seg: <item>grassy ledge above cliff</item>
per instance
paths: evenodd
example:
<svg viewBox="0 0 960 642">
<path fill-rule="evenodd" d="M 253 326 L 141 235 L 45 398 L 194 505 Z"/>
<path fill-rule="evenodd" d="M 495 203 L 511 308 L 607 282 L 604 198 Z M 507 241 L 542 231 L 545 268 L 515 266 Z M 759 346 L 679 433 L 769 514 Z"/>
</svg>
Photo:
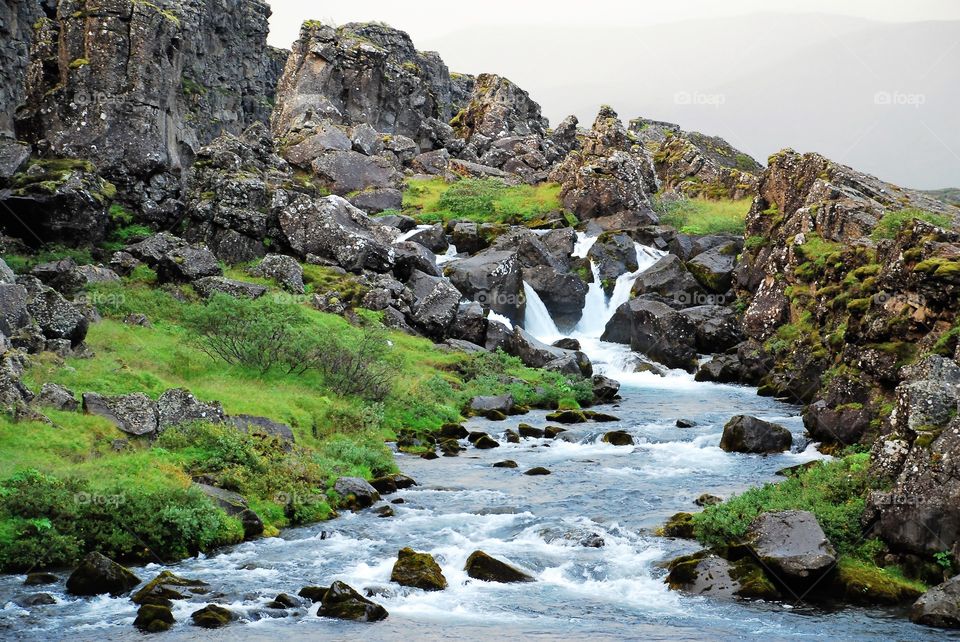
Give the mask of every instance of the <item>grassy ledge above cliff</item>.
<svg viewBox="0 0 960 642">
<path fill-rule="evenodd" d="M 171 561 L 244 538 L 239 520 L 229 517 L 195 487 L 197 481 L 240 493 L 264 522 L 266 535 L 276 535 L 279 528 L 326 519 L 335 514 L 339 499 L 330 487 L 339 476 L 375 477 L 397 471 L 386 442 L 402 434 L 425 435 L 461 418 L 461 410 L 472 396 L 511 392 L 519 404 L 553 407 L 585 402 L 593 396 L 588 382 L 570 382 L 556 373 L 530 369 L 502 353 L 471 356 L 439 348 L 427 340 L 384 329 L 375 313 L 354 309 L 353 322 L 308 307 L 311 292 L 335 288 L 351 300 L 352 279 L 317 266 L 305 266 L 308 296 L 292 295 L 273 289 L 258 301 L 214 299 L 203 303 L 190 286 L 156 286 L 154 273 L 143 267 L 121 283 L 95 285 L 85 296 L 105 317 L 90 328 L 86 341 L 93 356 L 63 358 L 48 352 L 31 359 L 23 380 L 36 393 L 44 383 L 58 383 L 77 393 L 116 395 L 140 392 L 155 400 L 170 388 L 186 388 L 204 403 L 221 402 L 226 415 L 253 415 L 291 426 L 296 444 L 246 434 L 230 426 L 196 423 L 169 428 L 154 440 L 131 437 L 100 416 L 40 408 L 52 422 L 0 420 L 0 571 L 16 571 L 73 564 L 85 551 L 98 550 L 111 557 L 131 561 Z M 299 332 L 290 341 L 322 337 L 327 350 L 317 368 L 260 367 L 211 357 L 198 332 L 199 320 L 236 315 L 271 317 L 269 306 L 294 319 Z M 368 362 L 390 376 L 369 380 L 384 386 L 356 386 L 359 376 L 345 377 L 337 359 L 356 366 L 358 351 L 372 340 L 380 345 Z M 147 326 L 127 322 L 133 313 L 149 317 Z M 238 268 L 227 274 L 255 282 Z"/>
</svg>

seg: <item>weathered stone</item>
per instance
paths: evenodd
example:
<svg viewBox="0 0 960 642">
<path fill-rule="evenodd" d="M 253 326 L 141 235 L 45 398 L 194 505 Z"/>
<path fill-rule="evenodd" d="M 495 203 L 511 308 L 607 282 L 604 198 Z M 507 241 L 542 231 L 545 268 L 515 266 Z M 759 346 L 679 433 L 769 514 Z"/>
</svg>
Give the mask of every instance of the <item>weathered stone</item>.
<svg viewBox="0 0 960 642">
<path fill-rule="evenodd" d="M 194 289 L 204 298 L 208 299 L 217 294 L 223 294 L 234 298 L 253 299 L 258 299 L 267 293 L 267 288 L 257 284 L 234 280 L 218 276 L 202 277 L 193 282 Z"/>
<path fill-rule="evenodd" d="M 117 596 L 124 594 L 140 583 L 140 579 L 127 569 L 97 552 L 91 552 L 83 558 L 80 564 L 67 579 L 66 586 L 67 591 L 73 595 L 88 596 L 106 594 Z"/>
<path fill-rule="evenodd" d="M 235 492 L 200 483 L 192 484 L 206 495 L 229 515 L 238 519 L 243 526 L 245 538 L 250 539 L 263 535 L 264 525 L 260 517 L 250 508 L 246 498 Z"/>
<path fill-rule="evenodd" d="M 468 558 L 465 565 L 465 569 L 468 575 L 476 580 L 506 583 L 532 582 L 536 580 L 532 576 L 488 555 L 484 552 L 479 550 L 473 552 Z"/>
<path fill-rule="evenodd" d="M 211 629 L 222 628 L 238 617 L 232 611 L 218 605 L 210 604 L 192 613 L 190 617 L 194 625 L 202 628 Z"/>
<path fill-rule="evenodd" d="M 151 436 L 157 433 L 159 425 L 159 415 L 157 404 L 143 393 L 134 393 L 126 395 L 107 397 L 94 393 L 84 393 L 82 397 L 83 409 L 86 413 L 101 416 L 112 422 L 123 432 L 136 436 Z"/>
<path fill-rule="evenodd" d="M 63 386 L 53 383 L 44 383 L 36 398 L 32 402 L 38 406 L 51 408 L 62 411 L 72 412 L 78 409 L 79 405 L 74 392 Z"/>
<path fill-rule="evenodd" d="M 836 563 L 835 551 L 812 513 L 801 511 L 784 511 L 776 513 L 763 513 L 751 524 L 746 537 L 748 547 L 752 555 L 772 571 L 772 579 L 792 588 L 811 584 L 833 568 Z"/>
<path fill-rule="evenodd" d="M 303 267 L 293 258 L 288 256 L 275 254 L 268 254 L 251 271 L 252 275 L 273 279 L 277 283 L 285 290 L 297 294 L 303 294 L 305 290 L 303 279 Z"/>
<path fill-rule="evenodd" d="M 388 617 L 388 613 L 383 607 L 368 600 L 343 582 L 335 581 L 323 596 L 322 603 L 317 615 L 322 617 L 369 622 L 380 621 Z"/>
<path fill-rule="evenodd" d="M 960 628 L 960 576 L 955 576 L 946 582 L 931 589 L 919 598 L 913 606 L 910 613 L 911 620 L 915 623 L 933 627 L 955 629 Z"/>
<path fill-rule="evenodd" d="M 391 572 L 391 580 L 401 585 L 414 587 L 429 591 L 444 590 L 447 586 L 447 581 L 435 559 L 429 553 L 418 553 L 409 547 L 399 550 L 398 559 Z"/>
<path fill-rule="evenodd" d="M 725 425 L 720 445 L 721 449 L 729 452 L 756 453 L 763 454 L 781 452 L 789 449 L 792 443 L 792 434 L 784 427 L 749 416 L 740 415 L 733 418 Z"/>
<path fill-rule="evenodd" d="M 349 508 L 354 511 L 369 507 L 380 500 L 380 494 L 367 482 L 361 478 L 351 477 L 341 477 L 334 483 L 334 491 L 341 497 L 341 501 Z"/>
</svg>

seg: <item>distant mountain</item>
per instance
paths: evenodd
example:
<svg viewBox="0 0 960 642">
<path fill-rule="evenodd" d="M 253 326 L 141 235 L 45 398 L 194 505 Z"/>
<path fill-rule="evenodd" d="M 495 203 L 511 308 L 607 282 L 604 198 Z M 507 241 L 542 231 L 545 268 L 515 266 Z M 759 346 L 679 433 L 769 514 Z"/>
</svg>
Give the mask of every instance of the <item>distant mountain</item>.
<svg viewBox="0 0 960 642">
<path fill-rule="evenodd" d="M 643 116 L 677 122 L 687 129 L 721 136 L 760 160 L 783 147 L 816 152 L 903 185 L 928 189 L 957 183 L 960 172 L 960 136 L 955 107 L 960 101 L 959 22 L 882 23 L 844 16 L 761 14 L 742 17 L 692 21 L 641 28 L 608 27 L 506 26 L 468 28 L 445 37 L 418 41 L 418 46 L 439 51 L 452 70 L 474 73 L 489 70 L 508 76 L 531 93 L 554 123 L 571 112 L 589 123 L 602 102 L 612 104 L 624 118 Z"/>
<path fill-rule="evenodd" d="M 943 202 L 960 207 L 960 188 L 943 188 L 945 189 L 933 190 L 929 190 L 925 191 L 926 194 Z"/>
</svg>

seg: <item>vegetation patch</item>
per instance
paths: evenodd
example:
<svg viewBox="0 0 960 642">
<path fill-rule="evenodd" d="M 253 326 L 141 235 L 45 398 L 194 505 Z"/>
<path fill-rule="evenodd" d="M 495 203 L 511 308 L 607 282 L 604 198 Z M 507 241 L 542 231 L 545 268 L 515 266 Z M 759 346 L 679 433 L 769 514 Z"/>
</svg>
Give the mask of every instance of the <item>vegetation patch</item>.
<svg viewBox="0 0 960 642">
<path fill-rule="evenodd" d="M 655 202 L 655 208 L 663 224 L 669 225 L 686 234 L 700 235 L 715 234 L 743 234 L 745 229 L 745 221 L 753 199 L 747 198 L 739 200 L 698 198 L 682 198 L 673 200 L 659 199 Z"/>
<path fill-rule="evenodd" d="M 902 210 L 888 211 L 879 221 L 871 236 L 874 240 L 893 239 L 905 228 L 915 220 L 921 220 L 936 226 L 950 229 L 953 224 L 952 218 L 948 216 L 914 208 L 907 208 Z"/>
<path fill-rule="evenodd" d="M 553 183 L 545 183 L 538 185 L 509 185 L 498 179 L 465 179 L 450 183 L 441 178 L 408 180 L 403 202 L 404 212 L 424 223 L 444 222 L 455 219 L 479 222 L 501 223 L 533 226 L 545 223 L 550 219 L 560 215 L 563 209 L 560 199 L 560 185 Z"/>
</svg>

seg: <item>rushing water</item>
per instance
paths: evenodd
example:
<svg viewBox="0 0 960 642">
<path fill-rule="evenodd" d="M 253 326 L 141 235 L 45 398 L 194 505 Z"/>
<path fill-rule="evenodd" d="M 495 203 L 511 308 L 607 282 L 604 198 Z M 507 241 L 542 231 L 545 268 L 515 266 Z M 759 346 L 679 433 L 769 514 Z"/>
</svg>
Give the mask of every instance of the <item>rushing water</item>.
<svg viewBox="0 0 960 642">
<path fill-rule="evenodd" d="M 398 466 L 420 484 L 386 498 L 404 500 L 386 520 L 366 511 L 312 527 L 287 530 L 281 538 L 261 539 L 167 567 L 154 565 L 133 570 L 144 580 L 165 569 L 210 583 L 212 595 L 174 604 L 178 625 L 162 639 L 259 640 L 263 639 L 360 640 L 534 639 L 777 640 L 939 640 L 953 635 L 912 625 L 900 613 L 887 609 L 845 608 L 833 611 L 779 603 L 720 601 L 668 591 L 662 562 L 696 549 L 695 543 L 656 537 L 652 531 L 675 511 L 694 510 L 693 499 L 706 492 L 725 497 L 774 478 L 776 470 L 822 457 L 804 440 L 797 407 L 757 396 L 752 388 L 696 383 L 689 374 L 675 371 L 665 376 L 632 372 L 636 358 L 627 347 L 601 343 L 589 315 L 612 313 L 607 298 L 588 304 L 576 334 L 598 369 L 623 381 L 622 401 L 609 410 L 621 418 L 620 422 L 574 428 L 560 440 L 527 439 L 491 450 L 468 449 L 461 456 L 430 461 L 398 453 Z M 30 640 L 97 640 L 142 639 L 132 626 L 137 609 L 128 598 L 75 598 L 64 594 L 63 583 L 27 591 L 22 576 L 0 577 L 0 637 Z M 317 618 L 315 605 L 282 613 L 264 607 L 280 591 L 295 595 L 304 585 L 324 585 L 338 579 L 369 593 L 391 613 L 386 621 L 369 625 Z M 764 456 L 725 453 L 718 448 L 723 422 L 742 412 L 786 425 L 795 435 L 793 452 Z M 388 579 L 399 548 L 407 546 L 436 555 L 450 586 L 433 593 L 392 585 Z M 466 557 L 477 548 L 515 564 L 537 577 L 534 584 L 504 585 L 470 580 L 462 570 Z M 189 615 L 212 598 L 236 612 L 241 620 L 220 631 L 206 632 L 189 625 Z M 535 292 L 528 288 L 526 329 L 545 341 L 557 330 Z M 58 603 L 25 610 L 12 604 L 14 596 L 40 590 L 52 593 Z M 604 431 L 623 428 L 634 436 L 636 446 L 615 447 L 599 441 Z M 468 427 L 500 434 L 518 423 L 473 419 Z M 578 541 L 587 534 L 598 534 L 606 544 L 600 548 L 583 548 Z M 537 411 L 518 419 L 543 428 L 545 412 Z M 538 465 L 553 471 L 549 476 L 528 477 L 521 472 Z M 492 468 L 493 462 L 513 458 L 518 469 Z M 696 420 L 696 428 L 676 429 L 677 418 Z"/>
</svg>

